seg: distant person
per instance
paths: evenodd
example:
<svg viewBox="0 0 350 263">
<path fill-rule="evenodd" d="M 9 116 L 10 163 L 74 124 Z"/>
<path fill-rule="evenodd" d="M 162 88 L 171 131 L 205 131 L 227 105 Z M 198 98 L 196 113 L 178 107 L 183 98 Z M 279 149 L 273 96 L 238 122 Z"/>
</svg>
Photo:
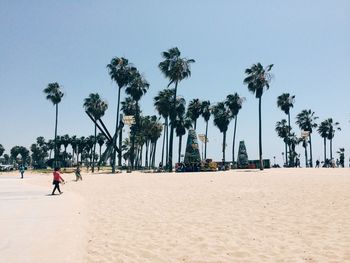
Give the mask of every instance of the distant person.
<svg viewBox="0 0 350 263">
<path fill-rule="evenodd" d="M 22 164 L 21 163 L 19 170 L 21 175 L 21 179 L 23 179 L 24 174 L 25 170 L 25 166 Z"/>
<path fill-rule="evenodd" d="M 60 168 L 56 167 L 54 170 L 53 175 L 53 182 L 54 188 L 52 192 L 52 196 L 53 194 L 54 196 L 56 189 L 60 192 L 58 193 L 61 194 L 64 192 L 61 192 L 59 185 L 62 181 L 63 184 L 65 182 L 63 178 L 61 176 L 60 172 Z"/>
<path fill-rule="evenodd" d="M 319 168 L 320 164 L 320 161 L 318 160 L 316 160 L 316 164 L 315 168 Z"/>
<path fill-rule="evenodd" d="M 334 158 L 332 158 L 331 161 L 331 167 L 334 168 L 335 168 L 336 163 L 335 162 Z"/>
<path fill-rule="evenodd" d="M 75 171 L 76 179 L 75 181 L 82 180 L 81 171 L 79 165 L 77 165 L 77 167 Z"/>
</svg>

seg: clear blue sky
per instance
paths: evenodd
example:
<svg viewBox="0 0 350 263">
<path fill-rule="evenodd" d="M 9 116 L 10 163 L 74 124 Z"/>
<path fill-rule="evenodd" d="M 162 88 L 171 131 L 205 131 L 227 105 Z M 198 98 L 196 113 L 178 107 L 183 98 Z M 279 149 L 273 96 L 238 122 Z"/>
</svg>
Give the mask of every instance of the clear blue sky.
<svg viewBox="0 0 350 263">
<path fill-rule="evenodd" d="M 237 92 L 247 99 L 238 117 L 237 146 L 239 140 L 244 139 L 250 159 L 258 158 L 258 102 L 243 84 L 244 69 L 257 62 L 264 64 L 274 63 L 274 78 L 270 89 L 263 95 L 263 146 L 264 158 L 276 159 L 281 164 L 283 143 L 274 130 L 276 122 L 287 116 L 276 106 L 276 97 L 286 91 L 296 96 L 295 105 L 291 112 L 292 118 L 303 109 L 312 109 L 321 120 L 331 117 L 341 124 L 342 131 L 335 134 L 334 151 L 345 146 L 347 158 L 350 152 L 350 118 L 348 78 L 350 74 L 350 2 L 345 0 L 327 1 L 322 0 L 270 1 L 187 1 L 27 1 L 10 1 L 0 0 L 0 91 L 1 96 L 0 111 L 1 121 L 0 142 L 8 152 L 15 145 L 30 146 L 39 135 L 48 139 L 54 136 L 54 106 L 44 98 L 43 89 L 51 82 L 62 84 L 65 95 L 60 107 L 58 133 L 85 136 L 93 134 L 93 125 L 83 111 L 83 100 L 92 92 L 97 92 L 108 101 L 109 107 L 104 120 L 112 130 L 115 121 L 117 92 L 116 85 L 110 79 L 106 66 L 114 56 L 124 56 L 137 66 L 151 84 L 149 91 L 140 101 L 144 114 L 156 114 L 153 105 L 153 97 L 167 85 L 167 81 L 161 74 L 157 66 L 161 59 L 161 52 L 175 46 L 179 47 L 184 57 L 196 59 L 192 67 L 192 77 L 180 83 L 178 93 L 188 101 L 194 98 L 208 99 L 213 103 L 221 101 L 230 93 Z M 221 160 L 220 148 L 222 137 L 210 120 L 208 156 Z M 315 133 L 313 138 L 314 158 L 323 158 L 323 140 Z M 231 155 L 232 128 L 228 133 L 227 160 Z M 202 118 L 197 125 L 197 133 L 203 133 L 205 127 Z M 303 149 L 300 145 L 298 150 L 303 158 Z M 297 125 L 293 125 L 294 130 L 300 135 Z"/>
</svg>

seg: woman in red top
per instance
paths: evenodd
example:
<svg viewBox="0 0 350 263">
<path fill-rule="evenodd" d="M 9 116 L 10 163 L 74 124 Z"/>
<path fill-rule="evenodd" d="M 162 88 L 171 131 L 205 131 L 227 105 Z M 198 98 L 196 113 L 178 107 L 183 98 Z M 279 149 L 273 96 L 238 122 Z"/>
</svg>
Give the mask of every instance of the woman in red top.
<svg viewBox="0 0 350 263">
<path fill-rule="evenodd" d="M 53 196 L 55 192 L 57 188 L 57 190 L 58 190 L 61 195 L 62 193 L 60 189 L 59 184 L 62 182 L 64 182 L 64 180 L 61 176 L 59 170 L 61 169 L 57 167 L 54 169 L 53 176 L 53 182 L 54 188 L 52 192 L 52 194 Z"/>
</svg>

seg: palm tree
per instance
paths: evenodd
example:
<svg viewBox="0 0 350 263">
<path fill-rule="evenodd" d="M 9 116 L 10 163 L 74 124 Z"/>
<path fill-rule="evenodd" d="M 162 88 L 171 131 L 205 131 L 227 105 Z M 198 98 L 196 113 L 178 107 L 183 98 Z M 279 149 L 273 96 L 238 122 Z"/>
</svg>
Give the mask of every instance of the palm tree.
<svg viewBox="0 0 350 263">
<path fill-rule="evenodd" d="M 317 130 L 320 135 L 324 140 L 324 161 L 326 165 L 326 141 L 328 136 L 329 130 L 329 125 L 328 120 L 325 120 L 320 123 Z"/>
<path fill-rule="evenodd" d="M 57 149 L 57 134 L 58 114 L 58 105 L 61 101 L 64 94 L 61 90 L 61 88 L 57 82 L 53 83 L 49 83 L 47 87 L 44 90 L 45 95 L 46 93 L 46 99 L 50 100 L 56 108 L 55 128 L 55 135 L 54 140 L 55 144 L 54 149 L 54 156 L 55 164 L 53 165 L 57 166 L 57 156 L 58 158 Z"/>
<path fill-rule="evenodd" d="M 161 135 L 163 129 L 163 125 L 161 124 L 156 116 L 152 116 L 151 121 L 152 121 L 151 124 L 150 131 L 151 137 L 150 137 L 152 145 L 150 161 L 153 168 L 155 167 L 155 159 L 157 142 Z"/>
<path fill-rule="evenodd" d="M 86 146 L 86 140 L 84 136 L 83 136 L 79 138 L 77 138 L 77 164 L 79 164 L 79 153 L 80 155 L 80 161 L 82 164 L 82 158 L 81 154 L 83 153 L 84 149 Z"/>
<path fill-rule="evenodd" d="M 67 134 L 63 136 L 61 136 L 61 143 L 63 144 L 64 148 L 64 163 L 66 166 L 66 161 L 67 151 L 66 151 L 68 146 L 70 142 L 70 138 L 68 134 Z"/>
<path fill-rule="evenodd" d="M 51 140 L 51 139 L 46 143 L 47 145 L 47 147 L 50 152 L 49 153 L 49 159 L 51 159 L 52 150 L 56 149 L 55 148 L 55 144 L 54 140 Z"/>
<path fill-rule="evenodd" d="M 345 154 L 344 156 L 345 150 L 344 148 L 338 148 L 340 149 L 336 152 L 339 154 L 339 162 L 340 166 L 344 168 Z"/>
<path fill-rule="evenodd" d="M 287 125 L 287 120 L 283 119 L 282 120 L 277 122 L 275 128 L 276 133 L 277 131 L 278 136 L 282 138 L 285 144 L 285 159 L 286 157 L 285 163 L 287 166 L 288 162 L 287 149 L 288 137 L 290 133 L 290 126 Z"/>
<path fill-rule="evenodd" d="M 281 109 L 288 117 L 288 124 L 291 128 L 290 119 L 290 107 L 291 109 L 294 105 L 295 98 L 294 94 L 292 97 L 289 93 L 284 93 L 277 97 L 277 106 L 281 108 Z M 288 164 L 291 166 L 292 166 L 292 164 Z M 290 136 L 290 134 L 287 135 Z M 290 153 L 290 148 L 289 151 Z"/>
<path fill-rule="evenodd" d="M 175 128 L 176 136 L 179 137 L 178 159 L 178 163 L 180 163 L 181 159 L 182 138 L 182 136 L 186 134 L 186 129 L 188 129 L 193 126 L 192 125 L 192 120 L 188 118 L 186 118 L 185 112 L 186 102 L 184 98 L 177 98 L 176 105 L 176 109 L 177 115 L 175 120 L 174 123 Z"/>
<path fill-rule="evenodd" d="M 160 90 L 156 97 L 154 97 L 154 105 L 160 116 L 161 115 L 164 119 L 164 125 L 163 142 L 162 146 L 161 163 L 164 164 L 164 147 L 166 144 L 166 164 L 168 161 L 168 121 L 171 109 L 171 105 L 173 100 L 174 93 L 174 89 L 165 89 L 161 91 Z"/>
<path fill-rule="evenodd" d="M 207 101 L 203 101 L 201 107 L 202 107 L 201 112 L 202 112 L 202 116 L 204 119 L 206 123 L 205 138 L 205 144 L 204 157 L 206 160 L 207 156 L 207 148 L 208 136 L 207 138 L 208 132 L 208 122 L 210 118 L 211 114 L 210 102 L 208 99 Z"/>
<path fill-rule="evenodd" d="M 120 57 L 122 58 L 114 57 L 111 61 L 107 66 L 111 79 L 115 81 L 117 83 L 118 87 L 117 109 L 116 128 L 115 134 L 113 138 L 113 148 L 114 148 L 112 160 L 112 172 L 115 173 L 115 169 L 116 149 L 116 141 L 118 134 L 119 118 L 120 96 L 121 89 L 125 87 L 129 84 L 131 72 L 135 69 L 129 62 L 126 58 Z M 117 164 L 120 166 L 121 164 L 122 163 Z"/>
<path fill-rule="evenodd" d="M 226 134 L 228 127 L 229 124 L 232 117 L 231 113 L 229 109 L 225 104 L 224 102 L 220 102 L 218 103 L 212 107 L 212 111 L 214 118 L 214 125 L 218 127 L 221 133 L 223 133 L 222 152 L 223 156 L 222 160 L 224 165 L 225 163 L 225 158 L 226 138 Z"/>
<path fill-rule="evenodd" d="M 314 122 L 319 118 L 313 115 L 315 114 L 315 113 L 309 109 L 310 110 L 303 110 L 298 114 L 297 115 L 297 119 L 296 123 L 299 127 L 301 130 L 309 132 L 309 137 L 310 157 L 310 167 L 313 167 L 312 147 L 312 143 L 311 136 L 313 129 L 317 127 L 317 124 Z"/>
<path fill-rule="evenodd" d="M 2 156 L 5 150 L 3 146 L 3 145 L 0 144 L 0 158 Z"/>
<path fill-rule="evenodd" d="M 178 83 L 187 78 L 191 76 L 190 64 L 196 62 L 192 59 L 181 58 L 181 53 L 177 47 L 169 49 L 168 51 L 162 53 L 163 61 L 159 63 L 159 67 L 164 76 L 169 79 L 168 88 L 171 84 L 175 85 L 173 101 L 172 105 L 172 109 L 170 112 L 170 119 L 174 120 L 175 118 L 176 112 L 175 108 Z M 169 171 L 172 171 L 173 142 L 174 126 L 175 125 L 171 125 L 170 135 L 169 150 Z"/>
<path fill-rule="evenodd" d="M 101 133 L 98 134 L 96 139 L 98 144 L 99 144 L 99 164 L 98 169 L 100 169 L 101 162 L 101 158 L 102 154 L 101 153 L 102 147 L 106 140 L 106 137 Z"/>
<path fill-rule="evenodd" d="M 74 135 L 70 138 L 70 144 L 72 148 L 72 162 L 74 165 L 74 154 L 76 153 L 77 141 L 77 137 L 78 136 Z"/>
<path fill-rule="evenodd" d="M 83 106 L 84 106 L 86 112 L 88 112 L 94 119 L 94 139 L 93 152 L 92 157 L 93 155 L 92 164 L 92 172 L 94 172 L 95 156 L 96 143 L 97 127 L 97 120 L 99 120 L 105 113 L 108 107 L 107 103 L 101 99 L 98 93 L 91 93 L 88 98 L 85 98 Z"/>
<path fill-rule="evenodd" d="M 189 102 L 187 112 L 187 117 L 192 120 L 192 121 L 194 124 L 194 130 L 196 130 L 196 126 L 197 120 L 202 113 L 202 104 L 200 100 L 198 99 L 194 99 Z"/>
<path fill-rule="evenodd" d="M 85 156 L 90 159 L 90 163 L 88 163 L 88 169 L 90 165 L 91 167 L 91 162 L 94 162 L 94 154 L 93 150 L 96 143 L 95 139 L 96 137 L 92 135 L 89 135 L 85 140 L 85 146 L 84 150 L 86 151 L 86 155 Z"/>
<path fill-rule="evenodd" d="M 337 126 L 339 126 L 339 122 L 333 122 L 333 119 L 331 118 L 328 119 L 329 130 L 327 138 L 330 142 L 330 157 L 331 161 L 333 159 L 332 150 L 332 141 L 334 137 L 335 133 L 336 130 L 340 131 L 341 129 L 341 128 Z"/>
<path fill-rule="evenodd" d="M 296 137 L 295 133 L 294 132 L 289 134 L 287 138 L 287 143 L 289 147 L 290 151 L 289 157 L 290 163 L 291 164 L 294 166 L 295 164 L 295 158 L 297 155 L 296 150 L 295 152 L 296 144 L 297 146 L 300 142 L 300 139 Z"/>
<path fill-rule="evenodd" d="M 145 95 L 150 85 L 149 84 L 141 74 L 136 70 L 136 69 L 132 71 L 132 75 L 129 83 L 126 88 L 126 94 L 127 94 L 133 98 L 136 103 L 136 107 L 137 111 L 135 117 L 135 124 L 136 128 L 132 138 L 131 159 L 131 165 L 133 169 L 134 159 L 134 155 L 133 151 L 134 149 L 133 145 L 135 142 L 135 136 L 137 136 L 136 132 L 139 130 L 140 124 L 139 115 L 140 115 L 138 103 L 142 96 Z"/>
<path fill-rule="evenodd" d="M 232 117 L 235 118 L 234 127 L 233 141 L 232 150 L 232 163 L 235 164 L 235 153 L 234 155 L 235 149 L 235 142 L 237 123 L 238 114 L 242 106 L 242 105 L 245 100 L 245 98 L 243 97 L 241 97 L 236 93 L 232 94 L 227 95 L 225 103 L 230 110 L 231 112 Z"/>
<path fill-rule="evenodd" d="M 250 68 L 246 68 L 245 72 L 248 76 L 244 79 L 244 84 L 248 85 L 248 90 L 254 94 L 255 94 L 255 96 L 259 101 L 259 154 L 260 170 L 263 170 L 262 147 L 262 138 L 261 115 L 261 100 L 264 90 L 264 88 L 268 89 L 269 88 L 269 84 L 271 80 L 271 76 L 270 71 L 273 66 L 273 64 L 269 65 L 265 68 L 259 63 L 255 64 Z"/>
</svg>

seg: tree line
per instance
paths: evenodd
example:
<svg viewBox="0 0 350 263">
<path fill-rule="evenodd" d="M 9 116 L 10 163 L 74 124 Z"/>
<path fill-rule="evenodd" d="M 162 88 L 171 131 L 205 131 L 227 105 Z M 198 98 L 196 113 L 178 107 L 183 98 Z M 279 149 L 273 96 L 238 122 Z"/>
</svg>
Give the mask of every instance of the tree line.
<svg viewBox="0 0 350 263">
<path fill-rule="evenodd" d="M 102 129 L 103 124 L 102 119 L 108 107 L 107 102 L 103 100 L 98 93 L 91 93 L 83 102 L 84 109 L 94 123 L 94 134 L 86 138 L 66 135 L 62 136 L 57 136 L 58 116 L 58 106 L 64 95 L 58 82 L 51 83 L 43 90 L 46 97 L 55 107 L 55 120 L 54 139 L 46 142 L 43 137 L 38 137 L 36 142 L 31 147 L 32 153 L 31 157 L 34 167 L 43 167 L 46 159 L 51 159 L 51 151 L 54 155 L 53 165 L 67 165 L 67 160 L 73 160 L 75 154 L 77 162 L 87 162 L 94 172 L 95 164 L 105 164 L 108 159 L 114 173 L 117 166 L 122 166 L 122 159 L 129 163 L 132 169 L 142 167 L 156 167 L 155 161 L 157 142 L 162 137 L 161 163 L 171 172 L 173 167 L 173 158 L 174 132 L 179 139 L 177 163 L 181 161 L 182 145 L 182 138 L 188 129 L 196 129 L 198 118 L 202 117 L 206 124 L 204 140 L 204 158 L 207 159 L 208 123 L 212 116 L 214 124 L 222 134 L 222 161 L 226 163 L 226 134 L 230 124 L 234 119 L 232 145 L 232 161 L 235 161 L 235 143 L 238 115 L 246 99 L 235 92 L 226 96 L 225 100 L 213 104 L 208 100 L 191 99 L 187 105 L 185 98 L 177 96 L 177 91 L 180 83 L 191 76 L 191 66 L 196 60 L 182 57 L 179 49 L 175 47 L 162 53 L 162 60 L 158 66 L 160 71 L 168 81 L 166 88 L 159 91 L 152 101 L 158 116 L 144 116 L 139 102 L 151 86 L 137 68 L 124 57 L 114 57 L 107 66 L 109 76 L 117 85 L 117 103 L 115 128 L 111 136 L 107 129 Z M 275 128 L 278 136 L 283 139 L 285 147 L 285 166 L 294 166 L 298 155 L 295 150 L 296 145 L 301 143 L 305 150 L 305 160 L 306 166 L 313 167 L 311 134 L 316 129 L 324 140 L 324 160 L 326 163 L 326 141 L 329 140 L 330 158 L 332 160 L 332 141 L 336 131 L 340 130 L 339 123 L 330 118 L 317 125 L 317 118 L 312 110 L 304 110 L 296 116 L 296 123 L 303 132 L 303 136 L 299 137 L 292 131 L 290 111 L 294 104 L 295 96 L 288 93 L 284 93 L 277 98 L 277 105 L 288 117 L 277 122 Z M 246 69 L 243 82 L 258 101 L 259 131 L 259 157 L 260 169 L 263 169 L 262 130 L 261 105 L 264 92 L 270 88 L 273 64 L 263 67 L 260 62 Z M 15 146 L 11 151 L 11 159 L 20 153 L 24 159 L 29 158 L 29 151 L 23 147 Z M 130 135 L 123 140 L 123 129 L 125 124 L 130 125 Z M 130 123 L 125 123 L 123 116 L 133 116 Z M 124 101 L 120 101 L 122 89 L 126 95 Z M 72 153 L 66 153 L 69 143 L 72 147 Z M 100 153 L 96 154 L 96 144 L 100 144 Z M 106 150 L 102 155 L 101 148 L 106 143 Z M 64 151 L 60 152 L 63 145 Z M 308 157 L 308 145 L 310 158 Z"/>
</svg>

